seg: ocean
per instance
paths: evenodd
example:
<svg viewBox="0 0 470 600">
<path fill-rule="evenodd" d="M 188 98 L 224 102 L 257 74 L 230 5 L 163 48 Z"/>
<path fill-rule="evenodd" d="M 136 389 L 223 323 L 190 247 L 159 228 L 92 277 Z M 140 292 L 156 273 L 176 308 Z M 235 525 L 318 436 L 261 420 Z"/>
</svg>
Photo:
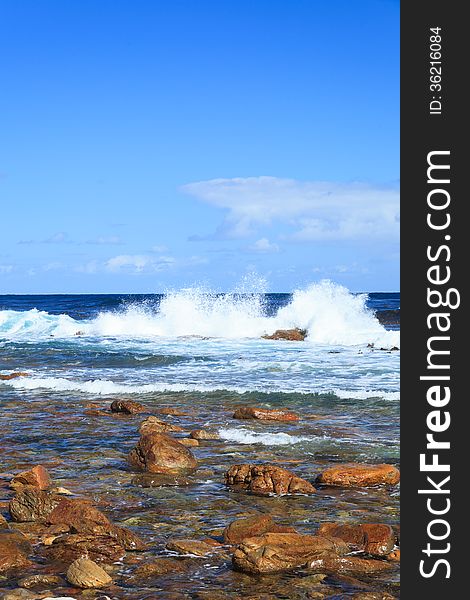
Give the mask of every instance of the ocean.
<svg viewBox="0 0 470 600">
<path fill-rule="evenodd" d="M 169 538 L 216 538 L 232 519 L 258 511 L 271 513 L 279 523 L 290 525 L 303 533 L 312 533 L 323 521 L 399 523 L 399 489 L 321 489 L 313 496 L 260 498 L 228 489 L 222 474 L 234 463 L 265 463 L 282 465 L 312 482 L 324 467 L 343 462 L 399 463 L 399 293 L 351 293 L 344 287 L 325 281 L 285 294 L 253 293 L 214 294 L 194 287 L 160 295 L 86 295 L 0 296 L 0 374 L 22 371 L 28 375 L 0 382 L 0 424 L 2 431 L 2 478 L 6 483 L 11 474 L 38 463 L 47 466 L 55 483 L 104 506 L 114 522 L 130 527 L 150 544 L 150 553 L 139 554 L 139 561 L 173 554 L 165 549 Z M 138 439 L 139 418 L 111 414 L 109 404 L 116 398 L 140 401 L 151 415 L 175 407 L 183 415 L 163 417 L 185 430 L 178 437 L 200 427 L 215 432 L 219 439 L 192 449 L 200 465 L 188 486 L 146 487 L 138 483 L 125 458 Z M 190 590 L 188 599 L 208 590 L 223 590 L 227 598 L 266 593 L 261 582 L 234 572 L 228 564 L 201 558 L 193 569 L 136 582 L 131 563 L 118 562 L 116 568 L 121 582 L 115 598 L 167 598 L 173 590 Z M 237 420 L 231 415 L 238 406 L 284 407 L 299 414 L 301 420 L 289 423 Z M 304 342 L 262 339 L 262 335 L 296 327 L 308 332 Z M 292 581 L 287 574 L 270 583 L 271 598 L 304 598 L 301 588 L 296 596 L 285 594 Z M 396 590 L 398 574 L 394 571 L 370 579 L 369 588 Z M 326 582 L 337 593 L 354 594 L 354 584 L 330 577 Z M 0 489 L 4 503 L 10 496 L 6 484 Z"/>
</svg>

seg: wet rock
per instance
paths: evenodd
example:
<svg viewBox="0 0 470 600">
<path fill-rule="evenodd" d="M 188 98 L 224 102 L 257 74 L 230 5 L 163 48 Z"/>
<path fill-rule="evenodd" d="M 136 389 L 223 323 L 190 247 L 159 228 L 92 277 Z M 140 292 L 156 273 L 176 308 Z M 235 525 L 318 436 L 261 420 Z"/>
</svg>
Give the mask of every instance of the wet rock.
<svg viewBox="0 0 470 600">
<path fill-rule="evenodd" d="M 175 573 L 179 573 L 187 571 L 191 563 L 187 560 L 181 560 L 169 558 L 160 558 L 151 563 L 141 565 L 134 570 L 132 577 L 136 579 L 147 578 Z"/>
<path fill-rule="evenodd" d="M 0 380 L 1 380 L 5 381 L 15 379 L 13 378 L 24 377 L 29 376 L 29 373 L 23 372 L 16 372 L 5 375 L 0 373 Z"/>
<path fill-rule="evenodd" d="M 296 476 L 291 472 L 283 468 L 271 465 L 260 465 L 243 464 L 232 466 L 225 474 L 225 481 L 227 485 L 240 487 L 249 491 L 257 495 L 267 495 L 274 494 L 278 495 L 291 494 L 307 494 L 314 493 L 316 490 L 308 481 Z"/>
<path fill-rule="evenodd" d="M 145 488 L 160 487 L 186 486 L 191 484 L 189 479 L 181 475 L 162 474 L 158 473 L 153 474 L 149 473 L 143 473 L 133 477 L 131 483 L 134 485 Z"/>
<path fill-rule="evenodd" d="M 64 582 L 61 577 L 56 575 L 46 574 L 38 574 L 25 577 L 18 580 L 18 585 L 23 588 L 30 589 L 47 589 L 51 587 L 62 585 Z"/>
<path fill-rule="evenodd" d="M 342 574 L 358 576 L 365 575 L 369 575 L 382 572 L 391 569 L 392 565 L 386 561 L 374 559 L 368 559 L 351 556 L 330 556 L 328 557 L 316 558 L 308 563 L 308 567 L 320 573 L 333 574 Z"/>
<path fill-rule="evenodd" d="M 199 430 L 194 430 L 190 432 L 190 438 L 198 440 L 220 440 L 220 436 L 217 432 L 205 430 L 206 429 L 197 429 Z"/>
<path fill-rule="evenodd" d="M 31 469 L 18 474 L 10 481 L 10 487 L 14 489 L 20 489 L 25 486 L 32 486 L 44 491 L 51 486 L 51 480 L 48 471 L 41 465 L 36 465 Z"/>
<path fill-rule="evenodd" d="M 233 555 L 233 566 L 237 569 L 248 573 L 257 574 L 281 572 L 304 566 L 317 559 L 335 557 L 346 553 L 349 549 L 346 543 L 339 539 L 288 533 L 268 533 L 263 535 L 246 539 L 238 546 Z"/>
<path fill-rule="evenodd" d="M 25 486 L 20 490 L 18 490 L 15 496 L 9 503 L 9 511 L 13 520 L 19 522 L 45 522 L 48 516 L 58 504 L 60 500 L 54 493 L 47 491 L 41 490 L 35 487 L 29 486 Z"/>
<path fill-rule="evenodd" d="M 205 556 L 214 552 L 214 545 L 207 543 L 206 541 L 189 539 L 175 539 L 169 541 L 166 546 L 167 549 L 177 552 L 180 554 L 187 555 Z"/>
<path fill-rule="evenodd" d="M 2 600 L 37 600 L 44 597 L 44 595 L 39 595 L 23 588 L 18 588 L 7 591 L 2 597 Z"/>
<path fill-rule="evenodd" d="M 9 529 L 9 526 L 7 521 L 4 516 L 0 514 L 0 530 L 3 529 Z"/>
<path fill-rule="evenodd" d="M 46 558 L 65 565 L 68 565 L 75 560 L 82 557 L 87 557 L 95 561 L 110 564 L 123 558 L 126 553 L 123 547 L 119 544 L 117 540 L 108 535 L 93 535 L 72 534 L 55 537 L 51 545 L 44 549 L 43 553 Z"/>
<path fill-rule="evenodd" d="M 180 438 L 178 441 L 182 444 L 188 447 L 196 447 L 200 445 L 198 440 L 193 438 Z"/>
<path fill-rule="evenodd" d="M 319 527 L 318 534 L 333 537 L 337 537 L 348 543 L 352 550 L 357 551 L 361 551 L 374 556 L 383 556 L 388 554 L 394 549 L 395 536 L 393 530 L 389 525 L 383 524 L 374 524 L 344 525 L 333 523 L 324 523 Z"/>
<path fill-rule="evenodd" d="M 293 328 L 295 329 L 280 330 L 276 330 L 273 334 L 267 335 L 262 336 L 263 339 L 276 340 L 299 341 L 304 341 L 307 335 L 307 331 L 299 328 Z"/>
<path fill-rule="evenodd" d="M 181 427 L 166 422 L 154 416 L 150 416 L 141 423 L 139 428 L 139 432 L 141 435 L 145 435 L 153 433 L 178 432 L 184 431 Z"/>
<path fill-rule="evenodd" d="M 391 552 L 391 553 L 386 556 L 386 559 L 391 562 L 400 562 L 400 550 L 398 549 Z"/>
<path fill-rule="evenodd" d="M 174 439 L 162 433 L 152 433 L 147 435 L 142 435 L 137 445 L 129 454 L 128 459 L 131 466 L 140 470 L 155 473 L 176 473 L 191 470 L 197 468 L 197 462 L 190 450 Z"/>
<path fill-rule="evenodd" d="M 297 533 L 294 528 L 286 526 L 279 526 L 274 523 L 271 516 L 266 514 L 261 514 L 250 517 L 238 519 L 230 523 L 225 529 L 223 535 L 225 542 L 229 544 L 239 544 L 246 538 L 258 536 L 268 532 L 289 533 Z"/>
<path fill-rule="evenodd" d="M 145 407 L 140 403 L 135 401 L 129 400 L 114 400 L 111 404 L 110 408 L 112 412 L 128 414 L 138 414 L 146 411 Z"/>
<path fill-rule="evenodd" d="M 68 581 L 73 585 L 82 588 L 94 588 L 106 586 L 112 582 L 112 578 L 98 565 L 94 562 L 86 558 L 79 558 L 72 563 L 68 569 L 66 575 Z"/>
<path fill-rule="evenodd" d="M 0 530 L 0 572 L 1 574 L 30 565 L 28 557 L 31 551 L 31 546 L 25 536 L 18 532 L 7 530 Z"/>
<path fill-rule="evenodd" d="M 318 481 L 324 484 L 335 485 L 346 487 L 363 486 L 365 487 L 380 484 L 396 484 L 400 479 L 400 474 L 398 469 L 392 465 L 386 464 L 371 465 L 365 464 L 345 464 L 331 467 L 327 469 L 319 476 Z"/>
<path fill-rule="evenodd" d="M 240 419 L 248 419 L 269 420 L 286 422 L 299 420 L 299 416 L 294 413 L 289 411 L 286 409 L 271 409 L 251 407 L 239 407 L 233 415 L 233 418 Z"/>
</svg>

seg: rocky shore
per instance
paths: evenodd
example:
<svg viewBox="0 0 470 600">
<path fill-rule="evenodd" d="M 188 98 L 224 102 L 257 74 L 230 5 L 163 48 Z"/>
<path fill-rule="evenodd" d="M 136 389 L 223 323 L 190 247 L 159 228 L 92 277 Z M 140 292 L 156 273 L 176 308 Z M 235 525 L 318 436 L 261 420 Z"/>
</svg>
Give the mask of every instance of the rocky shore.
<svg viewBox="0 0 470 600">
<path fill-rule="evenodd" d="M 398 597 L 399 537 L 397 495 L 400 473 L 395 464 L 350 460 L 342 461 L 343 456 L 296 456 L 294 445 L 286 451 L 275 447 L 237 444 L 223 439 L 208 414 L 213 409 L 236 428 L 252 422 L 260 432 L 276 426 L 292 434 L 320 433 L 325 415 L 300 415 L 286 407 L 247 403 L 236 406 L 225 403 L 197 405 L 187 395 L 162 395 L 145 399 L 112 398 L 62 403 L 43 397 L 19 404 L 13 396 L 2 405 L 4 432 L 0 486 L 0 589 L 4 600 L 36 600 L 58 598 L 208 600 L 288 598 L 293 600 L 353 598 L 357 600 L 387 600 Z"/>
</svg>

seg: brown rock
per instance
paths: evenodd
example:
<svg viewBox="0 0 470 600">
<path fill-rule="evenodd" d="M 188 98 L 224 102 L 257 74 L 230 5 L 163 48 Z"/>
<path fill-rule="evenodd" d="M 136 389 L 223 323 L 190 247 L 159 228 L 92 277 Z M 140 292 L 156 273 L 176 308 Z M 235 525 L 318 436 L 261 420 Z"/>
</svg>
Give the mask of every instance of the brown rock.
<svg viewBox="0 0 470 600">
<path fill-rule="evenodd" d="M 263 335 L 262 337 L 263 339 L 276 340 L 299 341 L 304 341 L 307 335 L 306 330 L 295 328 L 296 329 L 280 330 L 276 330 L 273 334 L 269 335 Z"/>
<path fill-rule="evenodd" d="M 238 547 L 233 555 L 233 564 L 236 569 L 249 573 L 256 574 L 281 572 L 304 566 L 314 560 L 324 557 L 331 557 L 346 553 L 349 549 L 346 543 L 339 539 L 288 533 L 269 533 L 259 536 L 245 539 Z"/>
<path fill-rule="evenodd" d="M 82 588 L 96 588 L 105 586 L 111 583 L 112 581 L 111 577 L 98 565 L 94 562 L 86 558 L 79 558 L 72 563 L 68 569 L 66 575 L 68 581 L 73 585 Z"/>
<path fill-rule="evenodd" d="M 318 478 L 319 482 L 330 485 L 336 485 L 346 487 L 351 487 L 358 486 L 362 487 L 371 486 L 379 484 L 396 484 L 400 479 L 400 474 L 397 468 L 391 465 L 387 464 L 370 465 L 366 464 L 346 464 L 334 466 L 325 470 Z"/>
<path fill-rule="evenodd" d="M 29 376 L 29 373 L 23 372 L 15 372 L 13 373 L 12 373 L 5 375 L 0 374 L 0 380 L 7 381 L 7 380 L 11 380 L 18 377 L 24 377 Z"/>
<path fill-rule="evenodd" d="M 260 514 L 250 517 L 238 519 L 230 523 L 224 530 L 224 541 L 229 544 L 239 544 L 246 538 L 258 536 L 268 532 L 287 533 L 297 533 L 294 528 L 286 526 L 286 527 L 276 525 L 273 521 L 271 516 L 266 514 Z"/>
<path fill-rule="evenodd" d="M 367 559 L 349 556 L 329 557 L 317 558 L 308 563 L 308 567 L 320 573 L 333 574 L 341 574 L 358 576 L 379 573 L 392 568 L 392 565 L 386 561 L 371 559 Z"/>
<path fill-rule="evenodd" d="M 396 549 L 398 550 L 393 551 L 389 554 L 386 557 L 387 560 L 391 562 L 400 562 L 400 549 Z"/>
<path fill-rule="evenodd" d="M 175 539 L 169 541 L 165 547 L 169 550 L 175 551 L 181 554 L 187 555 L 187 554 L 199 556 L 205 556 L 214 552 L 214 545 L 201 540 L 185 539 Z"/>
<path fill-rule="evenodd" d="M 56 575 L 40 574 L 24 577 L 18 580 L 18 585 L 23 588 L 30 589 L 46 589 L 55 586 L 61 585 L 65 582 L 60 577 Z"/>
<path fill-rule="evenodd" d="M 104 535 L 107 535 L 115 539 L 119 545 L 127 550 L 145 550 L 145 545 L 139 537 L 131 531 L 113 524 L 102 512 L 88 502 L 83 500 L 65 498 L 61 500 L 48 517 L 48 523 L 52 525 L 66 524 L 73 533 Z"/>
<path fill-rule="evenodd" d="M 176 473 L 191 470 L 197 468 L 197 462 L 190 450 L 174 439 L 163 433 L 152 433 L 147 435 L 142 435 L 137 445 L 130 453 L 128 459 L 131 466 L 140 470 L 155 473 Z"/>
<path fill-rule="evenodd" d="M 163 415 L 178 416 L 187 416 L 189 413 L 183 411 L 179 409 L 170 407 L 163 407 L 157 411 L 158 413 Z"/>
<path fill-rule="evenodd" d="M 154 416 L 150 416 L 141 423 L 139 428 L 139 432 L 141 435 L 145 435 L 153 433 L 178 432 L 184 431 L 181 427 L 166 422 Z"/>
<path fill-rule="evenodd" d="M 122 413 L 129 414 L 136 414 L 140 413 L 145 412 L 145 407 L 140 403 L 135 401 L 129 400 L 114 400 L 111 404 L 110 408 L 112 412 Z"/>
<path fill-rule="evenodd" d="M 33 522 L 31 521 L 45 522 L 48 516 L 57 505 L 61 499 L 53 493 L 48 491 L 41 490 L 35 487 L 29 486 L 25 486 L 20 490 L 18 490 L 15 496 L 9 503 L 9 511 L 13 520 L 19 522 Z"/>
<path fill-rule="evenodd" d="M 395 596 L 393 596 L 386 592 L 360 592 L 352 595 L 352 600 L 395 600 Z"/>
<path fill-rule="evenodd" d="M 275 494 L 279 495 L 290 494 L 307 494 L 314 493 L 316 490 L 308 481 L 296 476 L 291 472 L 283 468 L 271 465 L 259 465 L 243 464 L 233 466 L 225 473 L 225 481 L 227 485 L 241 487 L 257 495 L 266 495 Z"/>
<path fill-rule="evenodd" d="M 187 570 L 188 566 L 187 561 L 169 558 L 160 558 L 151 563 L 141 565 L 134 570 L 133 574 L 133 578 L 139 579 L 140 578 L 145 578 L 183 572 Z"/>
<path fill-rule="evenodd" d="M 299 420 L 299 416 L 294 413 L 289 411 L 286 409 L 272 409 L 249 407 L 239 407 L 233 415 L 233 418 L 240 419 L 247 419 L 270 420 L 287 422 Z"/>
<path fill-rule="evenodd" d="M 4 516 L 0 514 L 0 529 L 9 529 L 9 526 L 7 521 Z"/>
<path fill-rule="evenodd" d="M 344 525 L 333 523 L 324 523 L 319 527 L 318 534 L 333 537 L 337 537 L 348 543 L 352 550 L 357 551 L 361 551 L 376 556 L 384 556 L 390 553 L 393 549 L 395 540 L 395 536 L 393 530 L 389 525 L 383 524 L 372 524 Z"/>
<path fill-rule="evenodd" d="M 19 489 L 26 485 L 32 486 L 42 490 L 49 488 L 51 484 L 51 480 L 47 470 L 41 465 L 37 465 L 31 469 L 18 474 L 10 481 L 10 488 Z"/>
<path fill-rule="evenodd" d="M 177 440 L 182 444 L 188 447 L 196 447 L 200 445 L 198 440 L 193 438 L 181 438 Z"/>
<path fill-rule="evenodd" d="M 18 532 L 8 530 L 0 530 L 0 574 L 2 574 L 12 570 L 23 568 L 30 565 L 30 561 L 28 560 L 28 556 L 31 551 L 31 546 L 25 536 Z"/>
<path fill-rule="evenodd" d="M 71 534 L 56 537 L 51 544 L 44 549 L 43 554 L 50 560 L 68 565 L 75 560 L 82 557 L 87 557 L 95 561 L 110 564 L 123 558 L 126 553 L 122 545 L 119 544 L 117 540 L 108 535 L 95 535 Z"/>
<path fill-rule="evenodd" d="M 194 430 L 190 432 L 190 438 L 198 440 L 219 440 L 220 438 L 219 434 L 216 432 L 210 431 L 203 429 L 197 429 L 199 430 Z"/>
</svg>

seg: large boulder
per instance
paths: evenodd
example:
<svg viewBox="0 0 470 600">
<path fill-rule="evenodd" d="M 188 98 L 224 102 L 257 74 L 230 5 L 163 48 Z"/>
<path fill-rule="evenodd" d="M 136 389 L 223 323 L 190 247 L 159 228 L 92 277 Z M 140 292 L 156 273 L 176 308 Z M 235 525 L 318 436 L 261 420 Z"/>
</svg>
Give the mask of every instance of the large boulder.
<svg viewBox="0 0 470 600">
<path fill-rule="evenodd" d="M 260 514 L 249 517 L 237 519 L 229 524 L 224 531 L 224 541 L 228 544 L 239 544 L 246 538 L 258 536 L 268 532 L 275 533 L 297 533 L 294 528 L 287 526 L 279 526 L 274 523 L 271 516 L 267 514 Z"/>
<path fill-rule="evenodd" d="M 263 535 L 245 539 L 238 547 L 233 554 L 233 564 L 235 568 L 244 572 L 255 574 L 272 573 L 285 571 L 304 566 L 314 560 L 324 557 L 336 557 L 349 551 L 348 545 L 340 539 L 289 533 L 268 533 Z"/>
<path fill-rule="evenodd" d="M 67 580 L 73 585 L 82 588 L 97 588 L 105 586 L 111 583 L 112 579 L 104 569 L 88 558 L 79 558 L 72 563 L 69 567 L 66 574 Z"/>
<path fill-rule="evenodd" d="M 185 446 L 174 439 L 163 433 L 151 433 L 142 435 L 136 446 L 130 453 L 128 457 L 128 461 L 133 468 L 143 471 L 155 473 L 177 473 L 191 470 L 197 468 L 197 462 L 191 451 Z"/>
<path fill-rule="evenodd" d="M 31 553 L 31 545 L 25 536 L 21 533 L 4 529 L 6 530 L 0 530 L 0 574 L 6 573 L 12 570 L 21 569 L 29 565 L 28 555 Z"/>
<path fill-rule="evenodd" d="M 263 339 L 276 340 L 299 341 L 304 341 L 307 335 L 307 331 L 299 328 L 293 328 L 295 329 L 280 330 L 276 330 L 273 334 L 267 335 L 262 336 Z"/>
<path fill-rule="evenodd" d="M 354 486 L 364 487 L 382 484 L 388 484 L 390 485 L 398 483 L 400 479 L 400 473 L 398 469 L 392 465 L 386 464 L 379 464 L 375 465 L 354 463 L 356 464 L 345 464 L 333 466 L 325 470 L 317 479 L 320 483 L 345 487 L 356 487 Z"/>
<path fill-rule="evenodd" d="M 46 522 L 47 518 L 52 511 L 60 503 L 60 497 L 52 492 L 41 490 L 39 488 L 31 486 L 23 486 L 16 494 L 9 504 L 9 511 L 13 520 L 17 522 Z"/>
<path fill-rule="evenodd" d="M 273 409 L 250 407 L 239 407 L 233 415 L 233 418 L 240 419 L 251 419 L 287 422 L 299 420 L 299 416 L 296 414 L 285 409 Z"/>
<path fill-rule="evenodd" d="M 51 484 L 51 480 L 48 471 L 41 465 L 36 465 L 31 469 L 20 473 L 13 477 L 10 483 L 10 487 L 14 489 L 19 489 L 25 486 L 32 486 L 42 490 L 49 488 Z"/>
<path fill-rule="evenodd" d="M 232 466 L 225 474 L 225 481 L 227 485 L 232 486 L 239 487 L 258 495 L 269 495 L 274 494 L 278 495 L 293 494 L 310 494 L 316 491 L 312 484 L 305 480 L 295 475 L 286 469 L 277 466 L 269 465 L 260 465 L 243 464 Z"/>
<path fill-rule="evenodd" d="M 337 537 L 348 543 L 352 550 L 357 551 L 361 551 L 374 556 L 384 556 L 388 554 L 393 550 L 395 543 L 395 535 L 392 528 L 388 525 L 384 524 L 364 524 L 354 525 L 330 523 L 323 523 L 318 530 L 318 534 L 333 537 Z"/>
</svg>

